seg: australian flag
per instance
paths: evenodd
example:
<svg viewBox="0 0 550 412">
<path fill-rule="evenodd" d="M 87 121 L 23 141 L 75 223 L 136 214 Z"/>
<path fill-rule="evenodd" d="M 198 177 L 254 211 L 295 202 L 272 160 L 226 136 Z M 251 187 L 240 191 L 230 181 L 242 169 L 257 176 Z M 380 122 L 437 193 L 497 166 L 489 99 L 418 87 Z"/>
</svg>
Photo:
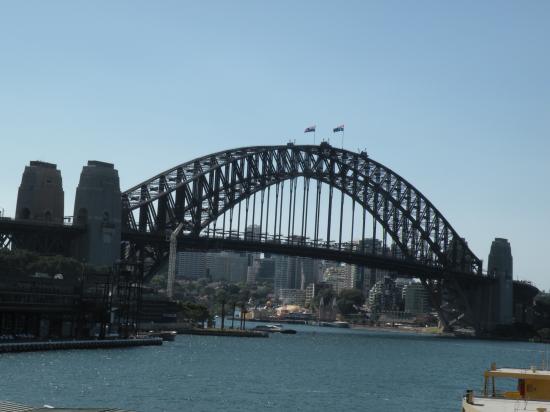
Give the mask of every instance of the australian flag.
<svg viewBox="0 0 550 412">
<path fill-rule="evenodd" d="M 344 125 L 339 125 L 341 126 L 338 126 L 333 129 L 333 133 L 339 132 L 343 132 L 344 130 Z"/>
<path fill-rule="evenodd" d="M 314 126 L 307 127 L 304 131 L 304 133 L 315 132 L 316 128 L 315 124 Z"/>
</svg>

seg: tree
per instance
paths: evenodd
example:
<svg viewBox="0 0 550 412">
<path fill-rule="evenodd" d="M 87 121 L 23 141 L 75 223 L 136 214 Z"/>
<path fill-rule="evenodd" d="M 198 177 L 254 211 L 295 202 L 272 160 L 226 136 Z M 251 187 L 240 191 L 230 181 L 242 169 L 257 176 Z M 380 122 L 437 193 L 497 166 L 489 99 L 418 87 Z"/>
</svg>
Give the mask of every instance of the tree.
<svg viewBox="0 0 550 412">
<path fill-rule="evenodd" d="M 63 274 L 65 279 L 72 277 L 78 277 L 82 272 L 82 263 L 75 259 L 57 255 L 53 256 L 42 256 L 37 253 L 25 250 L 0 250 L 0 274 L 20 276 L 31 276 L 38 272 L 47 274 L 53 277 L 55 274 Z M 88 273 L 92 271 L 109 270 L 104 268 L 98 268 L 87 264 L 86 270 Z"/>
<path fill-rule="evenodd" d="M 207 307 L 204 305 L 191 302 L 178 302 L 179 310 L 179 314 L 183 319 L 194 322 L 203 322 L 207 320 L 211 317 Z"/>
<path fill-rule="evenodd" d="M 337 300 L 337 305 L 340 313 L 344 314 L 357 313 L 359 310 L 360 306 L 364 303 L 365 299 L 361 291 L 357 289 L 345 289 L 341 291 L 339 296 Z"/>
<path fill-rule="evenodd" d="M 268 286 L 257 286 L 257 287 L 253 292 L 252 290 L 251 297 L 256 301 L 265 301 L 270 293 L 272 292 L 272 289 Z"/>
<path fill-rule="evenodd" d="M 227 287 L 228 298 L 228 302 L 232 308 L 231 323 L 231 329 L 235 328 L 234 327 L 235 313 L 237 305 L 239 301 L 239 294 L 240 290 L 237 285 L 231 284 Z"/>
<path fill-rule="evenodd" d="M 164 274 L 157 274 L 149 281 L 149 285 L 150 285 L 156 290 L 166 288 L 167 278 L 168 277 Z"/>
<path fill-rule="evenodd" d="M 319 291 L 319 292 L 315 297 L 313 300 L 312 305 L 312 309 L 315 309 L 320 307 L 321 306 L 328 306 L 333 303 L 332 302 L 336 295 L 335 291 L 331 288 L 324 288 Z"/>
<path fill-rule="evenodd" d="M 241 329 L 245 329 L 246 318 L 245 318 L 247 310 L 247 303 L 250 297 L 250 291 L 247 289 L 241 289 L 241 290 L 238 297 L 238 306 L 240 307 L 241 311 L 241 318 L 240 327 Z"/>
<path fill-rule="evenodd" d="M 221 329 L 224 330 L 225 320 L 225 306 L 228 300 L 228 293 L 222 288 L 221 288 L 216 291 L 216 301 L 221 304 Z"/>
<path fill-rule="evenodd" d="M 203 294 L 210 297 L 215 295 L 216 292 L 214 288 L 210 286 L 206 286 L 202 291 L 202 295 Z"/>
</svg>

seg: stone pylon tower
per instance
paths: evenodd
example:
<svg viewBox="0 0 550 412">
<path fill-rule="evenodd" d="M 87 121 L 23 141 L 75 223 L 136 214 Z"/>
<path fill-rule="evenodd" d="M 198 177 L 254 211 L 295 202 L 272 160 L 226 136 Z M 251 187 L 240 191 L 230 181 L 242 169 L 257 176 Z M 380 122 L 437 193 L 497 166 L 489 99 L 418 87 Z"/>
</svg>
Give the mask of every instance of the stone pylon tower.
<svg viewBox="0 0 550 412">
<path fill-rule="evenodd" d="M 62 224 L 64 216 L 64 194 L 62 184 L 61 172 L 57 168 L 55 164 L 38 161 L 31 161 L 29 166 L 26 166 L 22 177 L 21 184 L 19 188 L 16 209 L 16 219 L 27 219 Z"/>
<path fill-rule="evenodd" d="M 74 211 L 74 223 L 86 226 L 86 233 L 80 240 L 76 246 L 77 250 L 77 257 L 89 264 L 95 265 L 112 266 L 120 257 L 121 227 L 121 196 L 118 172 L 113 164 L 96 161 L 89 161 L 87 165 L 83 167 L 76 193 Z"/>
<path fill-rule="evenodd" d="M 495 238 L 491 246 L 488 262 L 488 275 L 497 279 L 496 296 L 494 308 L 495 320 L 497 324 L 507 325 L 513 323 L 513 261 L 510 244 L 507 239 L 499 238 Z"/>
</svg>

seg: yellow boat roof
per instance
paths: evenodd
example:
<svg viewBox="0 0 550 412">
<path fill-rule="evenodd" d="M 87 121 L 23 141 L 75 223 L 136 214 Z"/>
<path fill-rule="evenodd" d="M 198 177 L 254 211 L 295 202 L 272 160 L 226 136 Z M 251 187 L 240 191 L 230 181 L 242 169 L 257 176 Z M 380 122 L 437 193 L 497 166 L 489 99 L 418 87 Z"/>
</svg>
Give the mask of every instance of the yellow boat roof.
<svg viewBox="0 0 550 412">
<path fill-rule="evenodd" d="M 494 369 L 485 371 L 484 375 L 485 377 L 508 378 L 528 379 L 545 380 L 550 380 L 550 370 L 538 370 L 535 368 L 526 369 L 512 368 L 498 368 Z"/>
</svg>

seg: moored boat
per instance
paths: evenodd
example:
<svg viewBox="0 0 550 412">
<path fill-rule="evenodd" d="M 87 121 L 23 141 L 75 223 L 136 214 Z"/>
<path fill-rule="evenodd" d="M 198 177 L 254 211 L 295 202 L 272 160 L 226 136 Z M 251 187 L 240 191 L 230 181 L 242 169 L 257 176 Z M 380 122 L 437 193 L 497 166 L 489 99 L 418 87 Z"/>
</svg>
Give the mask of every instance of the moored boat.
<svg viewBox="0 0 550 412">
<path fill-rule="evenodd" d="M 349 328 L 350 326 L 348 322 L 342 321 L 335 321 L 333 322 L 319 322 L 318 326 L 328 327 L 345 328 Z"/>
<path fill-rule="evenodd" d="M 490 369 L 484 372 L 484 385 L 482 393 L 478 395 L 472 390 L 468 390 L 462 401 L 462 412 L 514 412 L 520 410 L 538 412 L 550 412 L 550 370 L 539 370 L 534 366 L 529 369 L 503 368 L 499 368 L 493 363 Z M 503 380 L 515 380 L 517 385 L 515 390 L 499 390 L 497 387 L 497 380 L 500 384 Z"/>
<path fill-rule="evenodd" d="M 151 330 L 145 334 L 150 337 L 157 337 L 162 338 L 163 341 L 174 341 L 177 334 L 177 332 L 175 331 L 170 330 L 160 331 L 155 331 Z"/>
<path fill-rule="evenodd" d="M 256 326 L 253 330 L 271 333 L 294 334 L 296 334 L 296 330 L 283 328 L 282 325 L 278 324 L 266 324 L 264 325 L 260 325 Z"/>
</svg>

